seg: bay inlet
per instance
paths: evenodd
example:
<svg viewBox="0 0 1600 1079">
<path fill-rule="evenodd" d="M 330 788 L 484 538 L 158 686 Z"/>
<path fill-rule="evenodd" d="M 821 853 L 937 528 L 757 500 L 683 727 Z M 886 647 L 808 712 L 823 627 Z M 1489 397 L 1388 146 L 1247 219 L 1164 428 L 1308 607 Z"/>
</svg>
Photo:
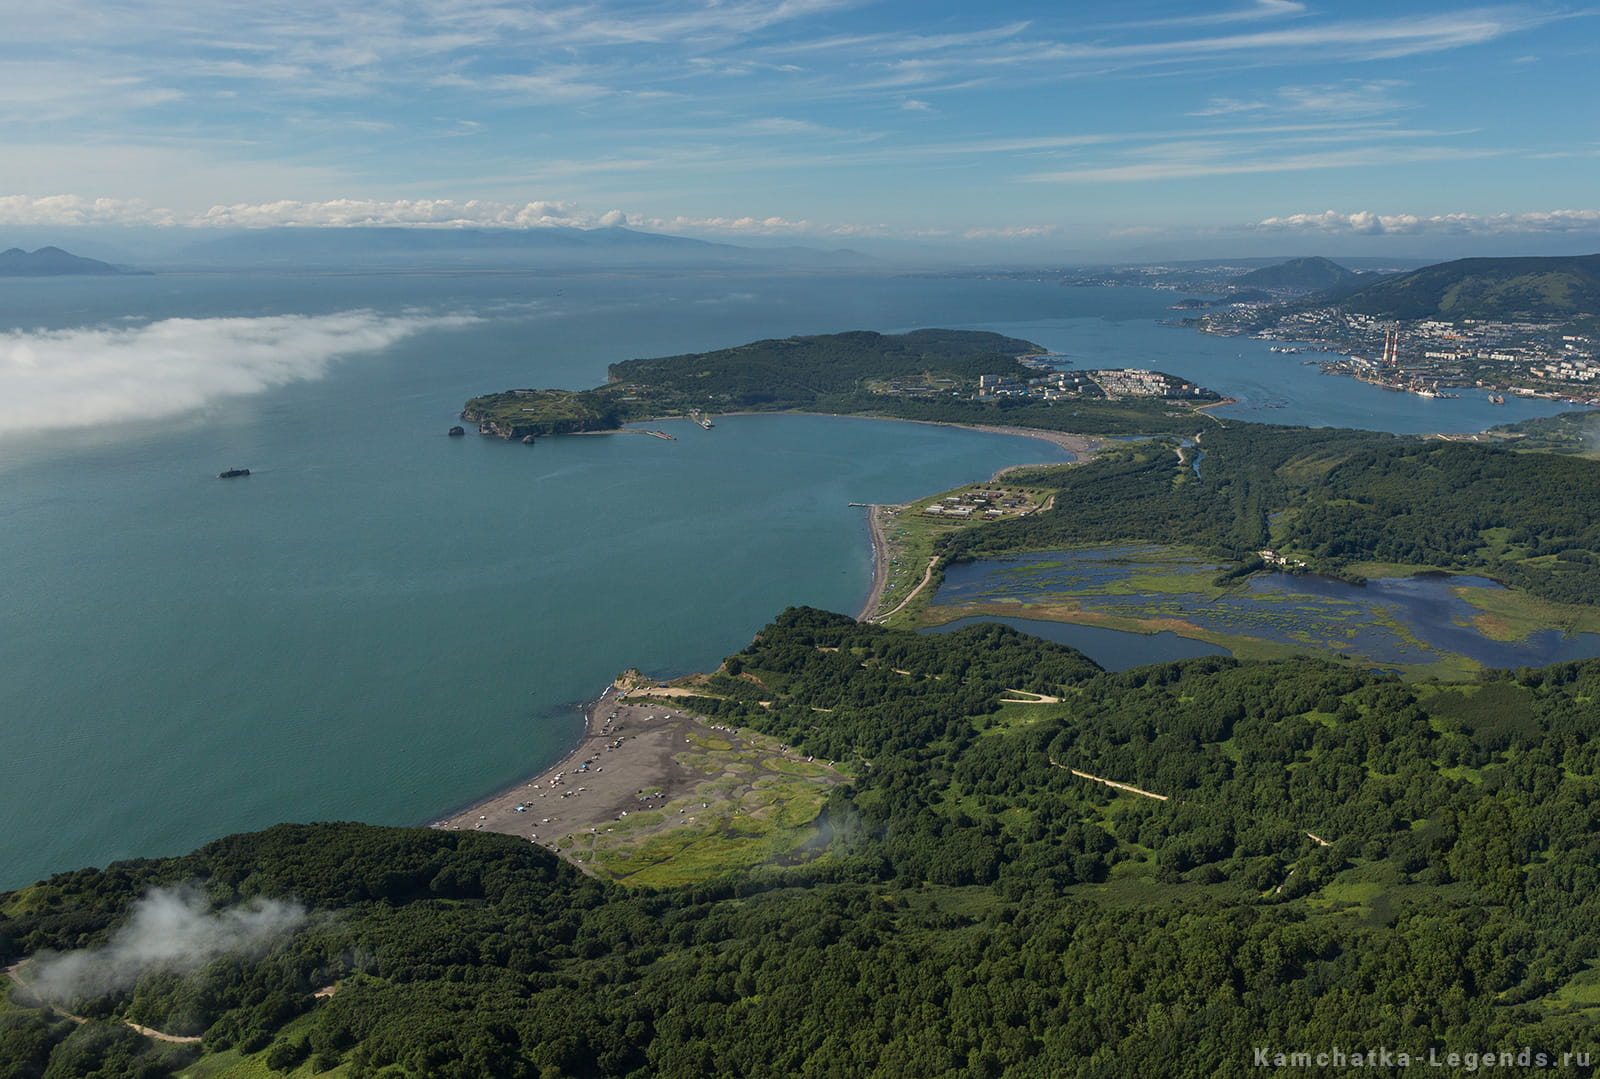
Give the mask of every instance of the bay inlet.
<svg viewBox="0 0 1600 1079">
<path fill-rule="evenodd" d="M 170 277 L 8 282 L 0 318 L 13 346 L 40 347 L 47 334 L 77 332 L 76 355 L 97 360 L 92 382 L 66 383 L 33 413 L 69 409 L 76 395 L 112 394 L 125 410 L 89 427 L 22 425 L 0 430 L 0 559 L 8 600 L 0 611 L 0 754 L 8 780 L 0 791 L 0 889 L 78 866 L 181 852 L 213 838 L 286 820 L 348 819 L 418 825 L 557 761 L 581 732 L 579 705 L 629 666 L 663 676 L 711 667 L 790 604 L 857 611 L 870 585 L 871 556 L 860 503 L 896 503 L 985 477 L 1010 464 L 1066 458 L 1038 440 L 926 425 L 819 416 L 725 417 L 710 432 L 684 420 L 656 424 L 676 441 L 618 436 L 541 440 L 535 447 L 444 435 L 467 396 L 514 386 L 591 387 L 615 360 L 704 350 L 785 334 L 937 326 L 992 329 L 1035 340 L 1089 367 L 1113 343 L 1105 366 L 1156 366 L 1237 397 L 1235 353 L 1260 343 L 1211 339 L 1160 326 L 1170 293 L 1060 288 L 1045 283 L 823 277 Z M 1338 382 L 1322 422 L 1361 425 L 1368 400 L 1395 396 L 1267 360 L 1263 344 L 1242 382 L 1283 378 L 1271 397 L 1291 405 L 1268 417 L 1239 405 L 1241 417 L 1307 423 L 1323 389 Z M 284 315 L 381 333 L 306 363 L 274 364 L 272 349 L 236 383 L 250 335 Z M 197 343 L 183 366 L 112 333 L 172 319 Z M 1443 428 L 1473 429 L 1468 402 L 1427 402 Z M 251 476 L 218 482 L 227 467 L 250 468 Z M 310 339 L 281 336 L 286 351 Z"/>
</svg>

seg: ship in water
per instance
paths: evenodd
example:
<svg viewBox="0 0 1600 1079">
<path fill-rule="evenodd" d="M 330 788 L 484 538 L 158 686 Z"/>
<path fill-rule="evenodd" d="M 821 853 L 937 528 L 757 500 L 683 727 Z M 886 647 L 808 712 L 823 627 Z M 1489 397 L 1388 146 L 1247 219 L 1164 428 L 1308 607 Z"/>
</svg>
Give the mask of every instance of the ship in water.
<svg viewBox="0 0 1600 1079">
<path fill-rule="evenodd" d="M 249 468 L 230 468 L 219 473 L 218 478 L 228 479 L 249 476 L 251 473 Z"/>
<path fill-rule="evenodd" d="M 1497 405 L 1504 405 L 1506 402 L 1506 398 L 1503 394 L 1495 393 L 1488 394 L 1489 403 Z"/>
</svg>

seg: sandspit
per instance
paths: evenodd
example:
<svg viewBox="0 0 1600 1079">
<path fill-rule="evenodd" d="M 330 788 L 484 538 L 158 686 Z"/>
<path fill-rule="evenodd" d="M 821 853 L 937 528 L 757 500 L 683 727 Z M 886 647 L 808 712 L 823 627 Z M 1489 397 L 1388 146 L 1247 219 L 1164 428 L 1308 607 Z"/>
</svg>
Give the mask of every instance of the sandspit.
<svg viewBox="0 0 1600 1079">
<path fill-rule="evenodd" d="M 869 619 L 877 614 L 887 585 L 891 563 L 898 553 L 891 541 L 887 518 L 904 506 L 875 504 L 867 506 L 867 519 L 870 533 L 873 559 L 873 577 L 869 591 L 857 616 L 857 621 Z M 1073 464 L 1084 464 L 1102 449 L 1102 441 L 1091 436 L 1035 428 L 947 423 L 938 421 L 903 420 L 898 422 L 926 423 L 931 425 L 961 427 L 992 433 L 1034 438 L 1051 443 L 1073 454 Z M 1010 472 L 1060 462 L 1040 462 L 1009 466 L 998 471 L 991 477 L 991 482 L 1000 481 Z"/>
</svg>

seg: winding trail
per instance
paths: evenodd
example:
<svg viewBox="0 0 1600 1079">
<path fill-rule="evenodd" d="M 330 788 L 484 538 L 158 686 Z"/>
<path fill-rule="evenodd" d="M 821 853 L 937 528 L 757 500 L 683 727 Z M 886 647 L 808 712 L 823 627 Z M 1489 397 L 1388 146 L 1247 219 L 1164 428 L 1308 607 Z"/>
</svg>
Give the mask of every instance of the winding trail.
<svg viewBox="0 0 1600 1079">
<path fill-rule="evenodd" d="M 1159 794 L 1098 776 L 1061 764 L 1051 756 L 1049 763 L 1055 767 L 1069 771 L 1072 775 L 1092 781 L 1112 788 L 1159 801 L 1170 801 L 1170 796 Z M 1330 842 L 1306 830 L 1305 835 L 1319 845 L 1325 847 L 1331 846 Z"/>
<path fill-rule="evenodd" d="M 124 1024 L 141 1035 L 163 1042 L 179 1044 L 202 1042 L 202 1036 L 181 1036 L 173 1035 L 123 1019 Z M 21 976 L 20 969 L 28 960 L 24 960 L 5 968 L 4 972 L 13 982 L 32 993 L 36 993 Z M 40 998 L 44 1006 L 75 1023 L 82 1025 L 88 1022 L 88 1018 L 68 1012 L 60 1007 L 44 1001 Z"/>
<path fill-rule="evenodd" d="M 939 559 L 939 555 L 934 555 L 929 561 L 922 579 L 900 603 L 890 610 L 868 620 L 875 622 L 884 622 L 904 608 L 928 585 L 931 580 Z"/>
</svg>

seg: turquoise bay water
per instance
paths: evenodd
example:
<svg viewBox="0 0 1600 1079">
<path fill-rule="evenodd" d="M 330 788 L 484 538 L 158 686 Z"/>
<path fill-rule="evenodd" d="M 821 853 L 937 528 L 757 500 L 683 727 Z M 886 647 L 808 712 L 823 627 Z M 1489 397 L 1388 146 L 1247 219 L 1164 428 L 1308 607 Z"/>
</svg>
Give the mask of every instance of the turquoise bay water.
<svg viewBox="0 0 1600 1079">
<path fill-rule="evenodd" d="M 415 335 L 381 351 L 335 361 L 324 377 L 215 402 L 186 416 L 99 429 L 11 435 L 0 442 L 0 558 L 7 600 L 0 610 L 0 755 L 8 778 L 0 792 L 0 887 L 115 857 L 177 853 L 213 837 L 290 818 L 420 823 L 558 759 L 580 729 L 576 707 L 626 666 L 666 675 L 713 666 L 790 603 L 855 612 L 869 587 L 870 559 L 860 502 L 900 501 L 1022 461 L 1064 459 L 1045 442 L 921 425 L 811 416 L 727 417 L 710 433 L 686 422 L 660 424 L 676 442 L 631 433 L 544 440 L 534 447 L 444 434 L 467 395 L 517 385 L 592 386 L 613 359 L 718 346 L 767 335 L 862 325 L 861 286 L 798 281 L 374 279 L 32 282 L 12 325 L 64 327 L 113 323 L 124 314 L 209 317 L 412 307 L 484 314 L 487 321 Z M 886 329 L 927 321 L 927 293 L 883 283 Z M 235 464 L 253 469 L 249 478 L 221 482 L 214 473 Z"/>
<path fill-rule="evenodd" d="M 114 858 L 178 853 L 214 837 L 291 818 L 421 823 L 556 760 L 578 732 L 577 705 L 629 665 L 664 675 L 712 666 L 790 603 L 855 612 L 869 584 L 869 555 L 859 502 L 894 502 L 985 476 L 1008 464 L 1061 458 L 1043 442 L 935 427 L 827 417 L 730 417 L 708 433 L 686 423 L 662 425 L 677 441 L 625 434 L 546 440 L 533 447 L 443 435 L 467 396 L 514 386 L 590 387 L 615 360 L 702 350 L 787 334 L 954 325 L 1003 330 L 1074 354 L 1080 366 L 1158 366 L 1233 394 L 1253 379 L 1276 379 L 1314 422 L 1357 425 L 1449 416 L 1449 430 L 1520 417 L 1528 403 L 1475 413 L 1468 402 L 1416 402 L 1412 416 L 1384 414 L 1396 395 L 1316 375 L 1249 342 L 1219 341 L 1158 325 L 1171 294 L 1002 282 L 853 277 L 180 276 L 3 282 L 0 332 L 140 328 L 157 319 L 192 319 L 203 340 L 224 319 L 373 313 L 472 317 L 334 360 L 309 377 L 113 425 L 0 435 L 0 765 L 0 888 Z M 192 370 L 153 346 L 116 361 L 164 392 L 179 389 Z M 227 366 L 246 338 L 217 332 L 215 363 Z M 1248 417 L 1313 423 L 1285 408 L 1261 415 Z M 249 466 L 248 479 L 217 481 L 216 471 Z"/>
</svg>

